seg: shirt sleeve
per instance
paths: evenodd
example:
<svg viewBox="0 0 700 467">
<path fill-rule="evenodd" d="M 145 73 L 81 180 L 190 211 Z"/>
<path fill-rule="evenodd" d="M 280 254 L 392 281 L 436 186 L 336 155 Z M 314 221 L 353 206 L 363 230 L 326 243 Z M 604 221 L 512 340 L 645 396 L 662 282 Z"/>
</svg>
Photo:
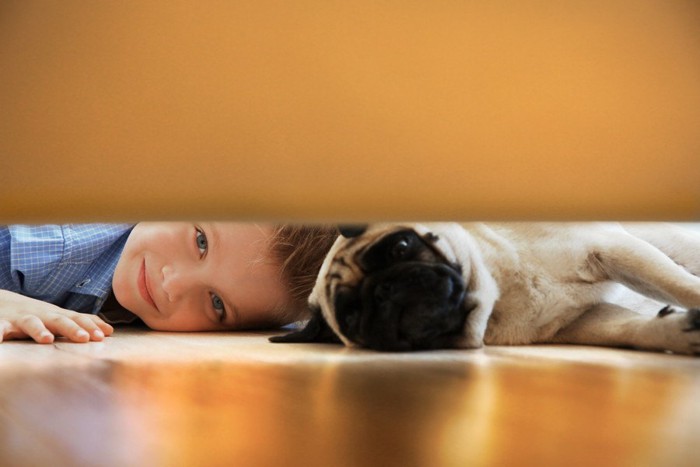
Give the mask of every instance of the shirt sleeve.
<svg viewBox="0 0 700 467">
<path fill-rule="evenodd" d="M 52 292 L 50 285 L 56 266 L 60 264 L 64 253 L 65 241 L 61 225 L 24 226 L 20 225 L 14 225 L 3 228 L 0 238 L 0 245 L 2 249 L 0 261 L 0 287 L 9 290 L 38 298 L 36 291 Z"/>
</svg>

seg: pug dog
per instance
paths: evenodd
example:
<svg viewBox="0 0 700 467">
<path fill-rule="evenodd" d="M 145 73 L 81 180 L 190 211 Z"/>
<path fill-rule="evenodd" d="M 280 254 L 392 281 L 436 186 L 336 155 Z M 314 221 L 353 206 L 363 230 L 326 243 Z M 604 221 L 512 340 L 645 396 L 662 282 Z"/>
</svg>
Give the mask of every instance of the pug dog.
<svg viewBox="0 0 700 467">
<path fill-rule="evenodd" d="M 700 354 L 700 233 L 671 224 L 630 224 L 588 223 L 579 224 L 511 223 L 504 224 L 410 223 L 404 224 L 379 224 L 343 230 L 325 258 L 309 300 L 311 318 L 302 329 L 270 339 L 274 342 L 337 342 L 382 351 L 405 351 L 451 348 L 472 349 L 485 345 L 572 344 L 624 347 L 696 355 Z"/>
</svg>

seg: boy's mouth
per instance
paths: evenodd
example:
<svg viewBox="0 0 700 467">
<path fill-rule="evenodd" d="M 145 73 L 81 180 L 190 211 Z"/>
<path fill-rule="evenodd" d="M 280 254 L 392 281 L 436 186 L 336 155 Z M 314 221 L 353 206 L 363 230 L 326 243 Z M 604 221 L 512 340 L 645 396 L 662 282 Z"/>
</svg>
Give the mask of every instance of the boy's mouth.
<svg viewBox="0 0 700 467">
<path fill-rule="evenodd" d="M 159 311 L 152 296 L 148 282 L 148 277 L 146 273 L 145 260 L 144 258 L 139 272 L 138 279 L 137 283 L 139 292 L 142 298 L 148 303 L 152 306 L 158 311 Z"/>
</svg>

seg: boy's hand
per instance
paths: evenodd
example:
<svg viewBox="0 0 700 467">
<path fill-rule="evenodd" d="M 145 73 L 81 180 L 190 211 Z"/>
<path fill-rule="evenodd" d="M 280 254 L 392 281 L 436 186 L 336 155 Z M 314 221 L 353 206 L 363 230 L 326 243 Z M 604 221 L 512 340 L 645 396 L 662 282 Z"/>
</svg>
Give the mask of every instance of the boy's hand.
<svg viewBox="0 0 700 467">
<path fill-rule="evenodd" d="M 63 309 L 55 305 L 4 290 L 0 290 L 0 343 L 4 340 L 30 338 L 39 343 L 52 343 L 56 336 L 62 336 L 74 342 L 100 341 L 113 333 L 113 327 L 96 316 Z"/>
</svg>

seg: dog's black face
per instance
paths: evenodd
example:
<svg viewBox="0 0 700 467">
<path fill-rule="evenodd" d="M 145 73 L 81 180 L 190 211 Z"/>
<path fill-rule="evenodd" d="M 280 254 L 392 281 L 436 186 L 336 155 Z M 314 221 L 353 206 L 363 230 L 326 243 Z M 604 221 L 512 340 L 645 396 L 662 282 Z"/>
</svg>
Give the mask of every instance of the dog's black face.
<svg viewBox="0 0 700 467">
<path fill-rule="evenodd" d="M 323 313 L 328 321 L 335 321 L 333 328 L 346 340 L 367 348 L 386 351 L 404 351 L 453 347 L 452 343 L 462 335 L 468 310 L 463 306 L 466 292 L 460 266 L 449 263 L 436 247 L 437 237 L 429 233 L 421 236 L 411 229 L 399 229 L 368 242 L 360 230 L 354 232 L 355 238 L 341 240 L 347 244 L 335 253 L 326 273 L 320 276 L 323 304 L 327 309 Z M 303 331 L 274 339 L 279 342 L 328 341 L 330 327 L 324 320 L 320 305 L 307 328 Z"/>
<path fill-rule="evenodd" d="M 458 266 L 447 264 L 442 256 L 431 245 L 433 238 L 421 238 L 412 230 L 401 230 L 388 235 L 361 253 L 356 260 L 365 277 L 355 286 L 339 286 L 336 290 L 333 303 L 335 316 L 340 332 L 348 339 L 362 346 L 378 350 L 401 351 L 444 347 L 462 332 L 466 315 L 462 305 L 465 293 L 465 286 Z"/>
</svg>

